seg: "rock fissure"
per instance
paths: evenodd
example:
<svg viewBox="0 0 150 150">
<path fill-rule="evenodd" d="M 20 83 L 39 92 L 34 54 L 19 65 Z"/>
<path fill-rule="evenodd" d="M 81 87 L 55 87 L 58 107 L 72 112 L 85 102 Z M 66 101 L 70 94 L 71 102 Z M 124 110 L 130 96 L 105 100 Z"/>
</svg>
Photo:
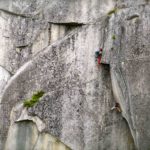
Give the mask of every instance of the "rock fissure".
<svg viewBox="0 0 150 150">
<path fill-rule="evenodd" d="M 14 12 L 0 8 L 0 11 L 7 13 L 7 14 L 21 17 L 26 18 L 31 18 L 31 17 L 24 14 L 18 14 Z"/>
<path fill-rule="evenodd" d="M 2 94 L 0 104 L 0 137 L 0 150 L 4 149 L 9 150 L 13 147 L 16 150 L 22 147 L 26 150 L 49 150 L 49 148 L 56 150 L 57 148 L 68 149 L 63 143 L 59 148 L 59 143 L 57 138 L 74 150 L 117 150 L 149 150 L 150 145 L 149 142 L 150 136 L 149 131 L 149 94 L 150 88 L 148 82 L 150 81 L 149 66 L 149 43 L 150 39 L 149 32 L 150 21 L 149 10 L 149 4 L 143 0 L 120 0 L 116 1 L 108 0 L 95 0 L 89 1 L 85 0 L 67 1 L 69 0 L 31 1 L 25 0 L 21 2 L 17 0 L 11 2 L 8 0 L 4 2 L 1 0 L 0 27 L 0 34 L 1 38 L 0 47 L 0 66 L 2 66 L 14 74 L 10 79 L 6 78 L 7 83 L 3 82 L 6 76 L 4 72 L 0 73 L 0 85 L 5 85 L 0 90 Z M 42 89 L 46 92 L 44 97 L 32 107 L 27 110 L 23 109 L 17 113 L 16 107 L 27 98 L 32 96 L 32 92 Z M 95 62 L 94 53 L 101 48 L 103 49 L 102 64 L 99 65 Z M 118 101 L 122 110 L 121 114 L 110 110 L 114 103 Z M 12 120 L 19 122 L 12 123 Z M 16 118 L 12 113 L 13 110 Z"/>
</svg>

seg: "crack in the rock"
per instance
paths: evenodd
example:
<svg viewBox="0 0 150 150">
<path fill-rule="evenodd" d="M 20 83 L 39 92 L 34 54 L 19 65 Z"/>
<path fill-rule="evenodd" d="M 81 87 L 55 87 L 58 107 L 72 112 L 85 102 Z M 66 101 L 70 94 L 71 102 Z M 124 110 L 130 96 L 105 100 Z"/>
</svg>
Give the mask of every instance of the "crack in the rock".
<svg viewBox="0 0 150 150">
<path fill-rule="evenodd" d="M 19 14 L 5 9 L 0 8 L 0 11 L 4 12 L 11 15 L 18 16 L 25 18 L 31 18 L 33 17 L 23 14 Z"/>
</svg>

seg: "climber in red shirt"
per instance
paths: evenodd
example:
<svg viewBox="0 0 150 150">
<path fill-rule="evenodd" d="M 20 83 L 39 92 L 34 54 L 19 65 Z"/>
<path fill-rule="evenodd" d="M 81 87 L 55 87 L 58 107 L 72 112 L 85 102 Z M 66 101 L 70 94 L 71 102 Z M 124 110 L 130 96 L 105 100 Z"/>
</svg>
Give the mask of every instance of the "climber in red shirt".
<svg viewBox="0 0 150 150">
<path fill-rule="evenodd" d="M 102 54 L 103 49 L 101 47 L 99 50 L 95 52 L 95 57 L 97 60 L 98 64 L 102 63 L 101 62 Z"/>
</svg>

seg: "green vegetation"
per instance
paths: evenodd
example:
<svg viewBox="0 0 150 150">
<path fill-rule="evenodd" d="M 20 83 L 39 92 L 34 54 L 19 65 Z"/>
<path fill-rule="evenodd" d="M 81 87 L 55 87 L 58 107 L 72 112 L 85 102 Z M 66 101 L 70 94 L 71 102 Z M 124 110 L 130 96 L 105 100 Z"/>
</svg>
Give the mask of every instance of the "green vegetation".
<svg viewBox="0 0 150 150">
<path fill-rule="evenodd" d="M 116 13 L 118 9 L 116 8 L 114 8 L 108 12 L 107 15 L 110 16 L 115 13 Z"/>
<path fill-rule="evenodd" d="M 116 38 L 116 36 L 114 35 L 112 35 L 112 39 L 115 40 Z"/>
<path fill-rule="evenodd" d="M 24 107 L 30 108 L 28 107 L 33 107 L 35 103 L 37 103 L 42 96 L 43 96 L 45 92 L 41 91 L 37 91 L 36 93 L 32 95 L 31 99 L 28 99 L 24 101 Z"/>
</svg>

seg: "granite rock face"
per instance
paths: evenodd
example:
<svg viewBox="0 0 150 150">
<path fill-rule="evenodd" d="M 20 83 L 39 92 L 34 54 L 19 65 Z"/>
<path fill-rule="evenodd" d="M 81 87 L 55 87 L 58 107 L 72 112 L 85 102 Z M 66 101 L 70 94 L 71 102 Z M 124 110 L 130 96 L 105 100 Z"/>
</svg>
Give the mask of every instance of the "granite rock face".
<svg viewBox="0 0 150 150">
<path fill-rule="evenodd" d="M 70 148 L 66 146 L 57 139 L 52 136 L 52 135 L 45 133 L 39 133 L 39 132 L 36 126 L 32 121 L 29 121 L 25 120 L 27 121 L 22 121 L 14 124 L 12 125 L 11 126 L 9 130 L 8 136 L 4 150 L 11 150 L 12 148 L 16 150 L 70 150 Z"/>
<path fill-rule="evenodd" d="M 1 97 L 4 90 L 4 88 L 6 85 L 11 76 L 11 74 L 6 70 L 2 67 L 0 67 L 0 90 L 1 92 L 0 97 Z"/>
<path fill-rule="evenodd" d="M 31 120 L 36 117 L 40 119 L 45 124 L 36 147 L 34 148 L 38 150 L 42 140 L 48 148 L 48 139 L 53 135 L 74 150 L 138 150 L 149 150 L 150 130 L 149 106 L 150 90 L 150 61 L 149 57 L 150 53 L 150 1 L 142 0 L 137 1 L 133 0 L 122 1 L 100 0 L 57 0 L 53 1 L 41 0 L 20 0 L 10 1 L 0 1 L 0 35 L 2 39 L 0 53 L 0 64 L 13 75 L 3 90 L 2 99 L 1 97 L 0 117 L 2 121 L 0 124 L 0 148 L 3 150 L 4 148 L 9 149 L 9 143 L 11 137 L 19 134 L 18 130 L 23 130 L 22 126 L 26 129 L 32 128 L 37 131 L 33 122 L 26 122 L 26 120 Z M 46 93 L 33 107 L 26 109 L 19 119 L 23 124 L 17 123 L 11 124 L 11 120 L 12 112 L 17 112 L 16 107 L 26 99 L 31 97 L 37 90 L 42 90 Z M 25 143 L 25 149 L 33 149 L 30 143 L 37 139 L 32 133 L 30 142 L 29 142 L 23 143 L 14 139 L 16 150 Z M 95 53 L 101 46 L 103 50 L 102 64 L 98 66 L 95 60 Z M 121 105 L 122 113 L 111 111 L 111 107 L 114 106 L 116 101 Z M 26 133 L 26 131 L 21 131 L 19 137 L 22 138 L 21 133 Z M 13 120 L 18 120 L 18 117 Z"/>
<path fill-rule="evenodd" d="M 137 8 L 133 8 L 131 12 L 130 8 L 125 11 L 127 12 L 122 13 L 120 17 L 116 17 L 115 23 L 116 27 L 114 30 L 114 34 L 116 35 L 116 40 L 114 41 L 111 60 L 111 71 L 113 78 L 117 83 L 113 86 L 117 85 L 120 89 L 120 93 L 123 95 L 118 99 L 123 110 L 123 115 L 127 120 L 131 130 L 136 145 L 138 149 L 149 149 L 150 145 L 149 144 L 149 139 L 150 135 L 149 133 L 150 127 L 149 129 L 150 120 L 148 115 L 149 106 L 150 84 L 149 85 L 150 77 L 150 69 L 149 71 L 150 61 L 149 57 L 150 53 L 150 24 L 149 17 L 150 19 L 149 10 L 149 6 L 144 5 Z"/>
</svg>

